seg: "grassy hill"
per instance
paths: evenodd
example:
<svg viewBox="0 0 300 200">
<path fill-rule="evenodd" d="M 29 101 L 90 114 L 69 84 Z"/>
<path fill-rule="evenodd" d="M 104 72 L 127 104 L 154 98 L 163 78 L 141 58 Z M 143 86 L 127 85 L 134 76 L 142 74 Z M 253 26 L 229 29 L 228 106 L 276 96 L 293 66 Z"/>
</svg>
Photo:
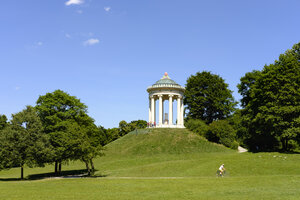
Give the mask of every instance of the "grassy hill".
<svg viewBox="0 0 300 200">
<path fill-rule="evenodd" d="M 107 145 L 107 156 L 118 155 L 124 156 L 135 155 L 144 155 L 171 154 L 175 154 L 204 153 L 219 152 L 228 153 L 232 153 L 233 151 L 221 145 L 209 142 L 204 138 L 186 129 L 164 129 L 145 129 L 141 130 L 133 131 L 121 138 Z"/>
<path fill-rule="evenodd" d="M 209 142 L 205 139 L 185 129 L 147 129 L 132 132 L 106 146 L 106 156 L 99 158 L 95 160 L 98 178 L 70 179 L 51 179 L 30 181 L 17 181 L 13 179 L 19 177 L 19 168 L 0 172 L 0 199 L 113 199 L 213 199 L 297 199 L 300 195 L 300 154 L 262 153 L 240 153 L 220 145 Z M 29 175 L 53 172 L 53 166 L 48 166 L 44 168 L 25 169 L 25 175 Z M 84 164 L 80 162 L 74 162 L 63 166 L 63 170 L 79 170 L 84 169 Z M 216 178 L 215 174 L 216 170 L 224 162 L 229 175 L 222 178 Z"/>
</svg>

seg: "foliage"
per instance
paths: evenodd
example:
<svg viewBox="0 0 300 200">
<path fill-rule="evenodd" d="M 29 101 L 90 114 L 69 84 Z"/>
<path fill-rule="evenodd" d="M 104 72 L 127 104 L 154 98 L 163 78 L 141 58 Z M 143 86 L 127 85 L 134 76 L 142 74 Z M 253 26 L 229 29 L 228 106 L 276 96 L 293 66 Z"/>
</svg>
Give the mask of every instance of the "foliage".
<svg viewBox="0 0 300 200">
<path fill-rule="evenodd" d="M 119 138 L 120 136 L 121 138 L 119 128 L 108 128 L 107 130 L 107 134 L 106 134 L 108 139 L 106 144 L 107 144 Z"/>
<path fill-rule="evenodd" d="M 235 129 L 236 133 L 236 138 L 239 144 L 243 146 L 245 146 L 247 145 L 243 143 L 244 141 L 247 137 L 247 130 L 245 126 L 243 126 L 243 120 L 242 111 L 241 109 L 237 109 L 232 116 L 231 116 L 227 119 L 230 125 Z"/>
<path fill-rule="evenodd" d="M 209 126 L 209 129 L 206 134 L 206 138 L 210 141 L 218 143 L 225 145 L 225 146 L 233 149 L 237 149 L 239 144 L 237 143 L 236 138 L 236 132 L 232 126 L 231 126 L 227 120 L 220 120 L 212 122 Z"/>
<path fill-rule="evenodd" d="M 0 115 L 0 130 L 4 129 L 8 124 L 7 119 L 8 118 L 4 115 Z"/>
<path fill-rule="evenodd" d="M 86 163 L 91 162 L 92 168 L 93 168 L 92 159 L 99 155 L 103 155 L 100 150 L 102 147 L 100 142 L 101 142 L 99 131 L 94 124 L 94 120 L 87 115 L 87 106 L 80 102 L 80 100 L 60 90 L 57 90 L 52 93 L 48 93 L 44 96 L 40 96 L 37 102 L 37 107 L 38 113 L 42 121 L 45 132 L 50 136 L 50 140 L 55 152 L 55 156 L 52 161 L 56 163 L 55 167 L 55 171 L 57 171 L 57 163 L 67 162 L 71 160 L 75 160 L 80 159 Z"/>
<path fill-rule="evenodd" d="M 205 136 L 207 132 L 209 127 L 208 126 L 205 122 L 199 119 L 190 119 L 185 122 L 185 127 L 190 130 L 202 136 Z"/>
<path fill-rule="evenodd" d="M 121 137 L 133 130 L 133 127 L 124 120 L 123 120 L 119 122 L 119 134 Z"/>
<path fill-rule="evenodd" d="M 231 115 L 234 110 L 236 103 L 233 98 L 232 93 L 228 88 L 228 86 L 220 76 L 212 74 L 209 72 L 204 71 L 202 72 L 197 72 L 196 75 L 192 75 L 187 79 L 186 88 L 184 95 L 184 104 L 187 105 L 187 118 L 200 119 L 204 121 L 208 124 L 218 119 L 224 119 Z"/>
<path fill-rule="evenodd" d="M 299 126 L 298 119 L 300 115 L 300 42 L 292 47 L 292 49 L 287 51 L 279 56 L 279 60 L 274 62 L 274 64 L 266 65 L 262 71 L 249 73 L 242 77 L 239 86 L 239 91 L 243 96 L 242 100 L 244 109 L 242 112 L 243 118 L 243 122 L 247 129 L 247 134 L 245 142 L 252 150 L 265 151 L 283 150 L 284 151 L 299 151 L 300 141 Z"/>
<path fill-rule="evenodd" d="M 135 129 L 143 129 L 147 127 L 147 121 L 143 120 L 133 120 L 135 121 L 131 121 L 130 123 L 134 130 Z"/>
<path fill-rule="evenodd" d="M 129 123 L 128 123 L 124 120 L 123 120 L 119 122 L 119 127 L 117 128 L 111 128 L 107 129 L 107 130 L 102 127 L 99 127 L 99 129 L 102 129 L 100 134 L 103 136 L 103 140 L 102 142 L 103 146 L 123 136 L 124 136 L 130 132 L 137 129 L 143 129 L 147 127 L 147 122 L 144 120 L 134 120 Z"/>
<path fill-rule="evenodd" d="M 4 168 L 21 167 L 21 179 L 23 179 L 23 169 L 24 165 L 31 167 L 37 166 L 42 167 L 47 161 L 51 160 L 52 153 L 52 149 L 50 144 L 49 139 L 43 132 L 42 124 L 34 108 L 28 105 L 27 108 L 20 112 L 12 116 L 11 125 L 4 129 L 0 137 L 0 158 L 1 166 Z"/>
<path fill-rule="evenodd" d="M 132 131 L 136 129 L 143 129 L 147 127 L 147 121 L 143 120 L 136 120 L 132 121 L 129 123 L 128 123 L 124 120 L 123 120 L 119 122 L 119 136 L 121 137 Z"/>
</svg>

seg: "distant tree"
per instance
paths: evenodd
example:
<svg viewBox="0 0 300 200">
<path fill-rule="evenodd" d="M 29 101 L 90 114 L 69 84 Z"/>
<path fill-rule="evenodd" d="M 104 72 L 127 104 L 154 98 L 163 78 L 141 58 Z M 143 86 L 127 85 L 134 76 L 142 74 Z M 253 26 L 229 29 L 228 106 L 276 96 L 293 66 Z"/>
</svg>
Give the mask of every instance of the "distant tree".
<svg viewBox="0 0 300 200">
<path fill-rule="evenodd" d="M 100 140 L 99 143 L 100 141 L 101 146 L 105 147 L 104 146 L 112 141 L 112 138 L 110 134 L 109 134 L 107 129 L 106 129 L 102 126 L 98 126 L 97 129 L 98 127 L 98 132 Z"/>
<path fill-rule="evenodd" d="M 108 141 L 107 139 L 108 143 L 109 143 L 119 138 L 120 136 L 121 138 L 120 133 L 120 129 L 118 128 L 108 128 L 107 131 Z"/>
<path fill-rule="evenodd" d="M 119 122 L 119 127 L 117 128 L 111 128 L 105 129 L 104 127 L 100 126 L 98 127 L 99 133 L 100 136 L 101 134 L 100 141 L 101 145 L 104 146 L 109 143 L 125 135 L 134 130 L 139 129 L 143 129 L 147 127 L 147 121 L 143 120 L 134 120 L 129 123 L 128 123 L 124 120 L 123 120 Z"/>
<path fill-rule="evenodd" d="M 55 91 L 39 97 L 36 107 L 39 115 L 42 121 L 45 132 L 50 136 L 50 141 L 53 147 L 54 147 L 55 155 L 52 162 L 55 162 L 55 173 L 60 172 L 62 162 L 66 162 L 70 160 L 76 159 L 76 153 L 72 149 L 72 145 L 74 141 L 75 137 L 79 133 L 75 133 L 76 129 L 73 128 L 74 124 L 78 123 L 80 124 L 81 117 L 86 114 L 87 110 L 87 106 L 80 102 L 81 101 L 74 96 L 71 96 L 67 93 L 60 90 Z"/>
<path fill-rule="evenodd" d="M 8 118 L 4 115 L 0 115 L 0 130 L 4 129 L 8 124 L 7 119 Z"/>
<path fill-rule="evenodd" d="M 134 120 L 129 123 L 128 123 L 124 120 L 123 120 L 119 122 L 119 133 L 120 137 L 125 135 L 130 132 L 136 129 L 142 129 L 147 127 L 147 121 L 143 120 Z"/>
<path fill-rule="evenodd" d="M 232 95 L 232 91 L 228 90 L 228 86 L 220 76 L 212 74 L 209 72 L 204 71 L 202 72 L 197 72 L 196 75 L 192 75 L 187 79 L 186 88 L 184 95 L 184 104 L 187 105 L 187 118 L 200 119 L 204 121 L 208 124 L 216 120 L 224 119 L 231 115 L 237 103 L 235 101 Z"/>
<path fill-rule="evenodd" d="M 242 77 L 239 86 L 239 91 L 243 97 L 242 101 L 243 111 L 242 110 L 243 122 L 247 130 L 247 137 L 245 141 L 252 150 L 265 151 L 272 151 L 276 150 L 289 151 L 300 151 L 300 133 L 299 129 L 300 103 L 300 42 L 292 47 L 292 49 L 287 51 L 279 56 L 279 60 L 274 62 L 274 64 L 266 65 L 262 71 L 249 73 Z"/>
<path fill-rule="evenodd" d="M 143 120 L 133 120 L 135 121 L 131 121 L 130 123 L 134 130 L 135 129 L 143 129 L 147 127 L 147 121 Z"/>
<path fill-rule="evenodd" d="M 133 130 L 134 130 L 133 127 L 124 120 L 123 120 L 119 122 L 119 135 L 122 136 L 126 135 L 128 133 Z"/>
<path fill-rule="evenodd" d="M 24 177 L 24 165 L 31 167 L 37 166 L 41 167 L 50 160 L 51 160 L 52 150 L 48 137 L 43 132 L 42 124 L 34 108 L 28 105 L 24 110 L 12 116 L 11 125 L 5 128 L 0 135 L 0 160 L 2 168 L 21 167 L 21 179 L 25 178 Z"/>
</svg>

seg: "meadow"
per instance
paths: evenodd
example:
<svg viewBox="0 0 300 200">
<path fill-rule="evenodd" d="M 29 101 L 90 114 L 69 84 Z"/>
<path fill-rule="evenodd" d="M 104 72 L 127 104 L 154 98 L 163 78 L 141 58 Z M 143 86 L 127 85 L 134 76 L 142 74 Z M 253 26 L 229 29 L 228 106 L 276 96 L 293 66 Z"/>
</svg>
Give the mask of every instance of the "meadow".
<svg viewBox="0 0 300 200">
<path fill-rule="evenodd" d="M 241 153 L 207 141 L 203 138 L 185 129 L 157 129 L 153 130 L 143 130 L 135 131 L 106 146 L 106 156 L 96 159 L 95 163 L 97 170 L 94 177 L 78 178 L 65 177 L 65 178 L 50 177 L 54 167 L 50 165 L 43 168 L 25 168 L 25 174 L 27 180 L 22 181 L 18 180 L 20 169 L 13 169 L 0 172 L 0 199 L 299 199 L 300 193 L 300 158 L 300 154 L 264 153 Z M 79 162 L 72 162 L 63 166 L 64 173 L 71 172 L 81 173 L 84 169 L 84 164 Z M 228 173 L 222 178 L 218 178 L 215 173 L 217 169 L 223 162 Z"/>
</svg>

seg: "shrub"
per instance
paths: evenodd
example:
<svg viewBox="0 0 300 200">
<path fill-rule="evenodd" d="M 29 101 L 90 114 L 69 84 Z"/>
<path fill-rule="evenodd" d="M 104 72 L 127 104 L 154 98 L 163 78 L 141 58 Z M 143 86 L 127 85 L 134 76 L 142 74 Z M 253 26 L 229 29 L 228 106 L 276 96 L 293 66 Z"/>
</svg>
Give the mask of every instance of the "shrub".
<svg viewBox="0 0 300 200">
<path fill-rule="evenodd" d="M 237 149 L 238 147 L 238 143 L 236 140 L 236 132 L 234 128 L 230 125 L 228 121 L 224 120 L 213 121 L 209 126 L 209 128 L 205 135 L 208 140 L 214 142 L 222 144 L 227 147 L 234 149 Z"/>
<path fill-rule="evenodd" d="M 190 119 L 186 122 L 185 123 L 185 127 L 190 130 L 202 136 L 205 136 L 207 131 L 208 131 L 208 125 L 203 121 L 199 119 Z"/>
</svg>

